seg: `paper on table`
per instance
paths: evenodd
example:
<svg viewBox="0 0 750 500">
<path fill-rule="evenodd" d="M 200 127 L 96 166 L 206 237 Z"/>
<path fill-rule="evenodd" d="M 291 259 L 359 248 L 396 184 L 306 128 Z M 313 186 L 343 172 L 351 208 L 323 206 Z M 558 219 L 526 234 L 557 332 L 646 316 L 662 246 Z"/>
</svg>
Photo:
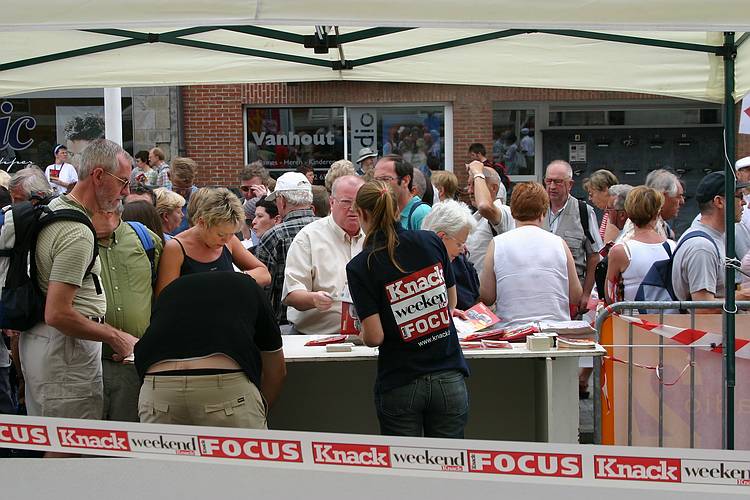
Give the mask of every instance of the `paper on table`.
<svg viewBox="0 0 750 500">
<path fill-rule="evenodd" d="M 469 309 L 463 312 L 464 319 L 454 316 L 453 321 L 458 333 L 465 334 L 469 334 L 488 327 L 498 322 L 499 318 L 484 304 L 480 302 Z"/>
</svg>

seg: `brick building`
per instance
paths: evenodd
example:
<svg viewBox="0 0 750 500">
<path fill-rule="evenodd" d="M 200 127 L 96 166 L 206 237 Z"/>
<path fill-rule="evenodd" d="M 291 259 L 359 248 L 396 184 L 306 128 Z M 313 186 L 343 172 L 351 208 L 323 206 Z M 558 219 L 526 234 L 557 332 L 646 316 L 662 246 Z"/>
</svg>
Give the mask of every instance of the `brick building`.
<svg viewBox="0 0 750 500">
<path fill-rule="evenodd" d="M 234 185 L 245 162 L 259 158 L 276 174 L 301 162 L 313 162 L 320 177 L 325 171 L 326 163 L 342 157 L 355 160 L 359 147 L 366 144 L 357 134 L 359 119 L 370 125 L 366 138 L 380 153 L 395 149 L 388 136 L 416 130 L 417 141 L 431 142 L 426 134 L 438 131 L 440 167 L 453 170 L 464 184 L 468 145 L 480 141 L 497 156 L 507 145 L 502 144 L 511 134 L 519 145 L 523 135 L 532 135 L 535 152 L 527 157 L 528 164 L 511 172 L 513 181 L 541 179 L 544 165 L 555 157 L 570 160 L 578 180 L 600 167 L 612 170 L 625 183 L 640 184 L 648 171 L 665 166 L 678 171 L 686 185 L 689 205 L 678 223 L 686 226 L 697 210 L 691 197 L 699 178 L 709 171 L 723 169 L 722 113 L 720 105 L 630 93 L 548 89 L 357 82 L 312 82 L 190 86 L 182 87 L 184 152 L 200 164 L 199 184 Z M 323 145 L 326 132 L 336 136 L 317 157 L 314 144 L 308 146 L 308 154 L 298 135 L 310 134 Z M 737 157 L 750 154 L 750 137 L 738 136 Z M 411 162 L 424 162 L 424 154 Z"/>
</svg>

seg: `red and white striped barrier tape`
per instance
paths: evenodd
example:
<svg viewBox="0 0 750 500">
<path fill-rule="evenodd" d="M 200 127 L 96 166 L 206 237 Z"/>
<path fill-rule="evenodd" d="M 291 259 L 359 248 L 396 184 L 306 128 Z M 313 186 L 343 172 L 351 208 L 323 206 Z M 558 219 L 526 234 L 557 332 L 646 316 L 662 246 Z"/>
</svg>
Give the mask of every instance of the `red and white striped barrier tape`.
<svg viewBox="0 0 750 500">
<path fill-rule="evenodd" d="M 723 340 L 722 335 L 710 332 L 689 328 L 676 327 L 667 325 L 650 322 L 640 318 L 614 313 L 612 314 L 627 322 L 647 331 L 652 332 L 678 343 L 687 346 L 693 346 L 698 349 L 719 353 L 723 352 L 722 343 Z M 750 359 L 750 341 L 743 339 L 735 339 L 735 356 L 739 358 Z"/>
</svg>

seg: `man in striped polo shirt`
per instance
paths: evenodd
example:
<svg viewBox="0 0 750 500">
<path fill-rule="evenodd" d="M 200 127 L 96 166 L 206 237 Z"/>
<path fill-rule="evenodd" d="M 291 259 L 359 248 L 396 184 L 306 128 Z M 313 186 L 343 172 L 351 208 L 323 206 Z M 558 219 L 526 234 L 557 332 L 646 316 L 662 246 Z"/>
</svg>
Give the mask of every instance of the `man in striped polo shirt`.
<svg viewBox="0 0 750 500">
<path fill-rule="evenodd" d="M 20 335 L 20 352 L 26 383 L 26 402 L 28 415 L 68 418 L 100 419 L 102 415 L 102 381 L 101 342 L 109 344 L 115 352 L 113 358 L 121 361 L 132 353 L 138 338 L 105 324 L 106 298 L 97 281 L 101 269 L 98 257 L 90 273 L 86 271 L 93 257 L 96 242 L 92 231 L 80 222 L 61 220 L 49 224 L 41 231 L 37 240 L 36 258 L 38 284 L 46 296 L 45 321 Z M 79 210 L 90 218 L 94 213 L 115 211 L 128 191 L 131 166 L 130 156 L 118 145 L 108 140 L 101 139 L 91 143 L 82 155 L 78 182 L 72 191 L 51 201 L 49 206 L 52 210 L 69 209 Z M 48 452 L 45 456 L 58 456 L 62 454 Z"/>
</svg>

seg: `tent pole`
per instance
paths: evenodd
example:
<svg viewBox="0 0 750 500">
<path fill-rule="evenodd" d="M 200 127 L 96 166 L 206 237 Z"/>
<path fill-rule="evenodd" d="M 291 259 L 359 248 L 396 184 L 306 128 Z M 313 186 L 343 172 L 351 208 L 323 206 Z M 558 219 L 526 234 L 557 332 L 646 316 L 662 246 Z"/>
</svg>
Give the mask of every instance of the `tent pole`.
<svg viewBox="0 0 750 500">
<path fill-rule="evenodd" d="M 726 258 L 735 259 L 735 217 L 734 204 L 735 185 L 734 162 L 736 153 L 735 134 L 735 104 L 734 100 L 735 80 L 735 59 L 737 49 L 734 32 L 725 32 L 723 53 L 725 89 L 724 103 L 725 163 L 725 204 Z M 724 401 L 725 419 L 725 449 L 734 450 L 734 401 L 735 379 L 735 315 L 737 310 L 735 302 L 735 269 L 731 266 L 725 266 L 725 300 L 723 316 L 724 332 L 723 351 L 724 359 L 725 385 Z"/>
<path fill-rule="evenodd" d="M 105 137 L 121 146 L 123 145 L 122 128 L 122 113 L 121 88 L 118 87 L 114 88 L 104 88 L 104 95 L 105 121 Z"/>
</svg>

